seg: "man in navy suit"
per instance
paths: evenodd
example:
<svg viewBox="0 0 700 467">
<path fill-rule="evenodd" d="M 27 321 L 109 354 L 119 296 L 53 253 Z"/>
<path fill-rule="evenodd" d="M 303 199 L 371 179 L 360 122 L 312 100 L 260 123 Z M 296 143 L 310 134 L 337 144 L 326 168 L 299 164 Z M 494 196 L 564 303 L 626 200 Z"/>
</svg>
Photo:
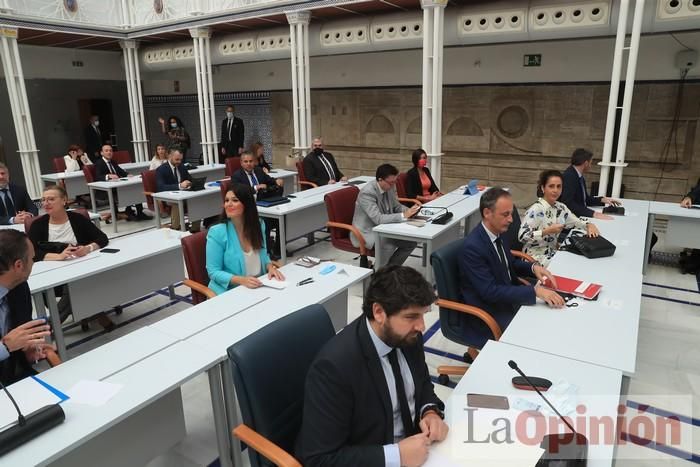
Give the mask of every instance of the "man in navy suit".
<svg viewBox="0 0 700 467">
<path fill-rule="evenodd" d="M 190 190 L 192 183 L 192 177 L 187 170 L 182 164 L 183 156 L 182 152 L 177 148 L 174 147 L 168 150 L 168 162 L 159 166 L 156 170 L 156 186 L 157 192 L 185 190 Z M 179 210 L 174 207 L 171 210 L 171 229 L 179 230 L 180 226 L 180 219 Z M 199 231 L 199 220 L 197 223 L 193 223 L 192 230 Z"/>
<path fill-rule="evenodd" d="M 101 148 L 100 157 L 95 161 L 96 181 L 115 181 L 124 178 L 131 176 L 125 170 L 121 168 L 117 162 L 113 160 L 113 147 L 109 144 L 104 144 Z M 128 221 L 139 220 L 150 220 L 152 217 L 144 213 L 142 203 L 139 203 L 133 206 L 128 206 L 125 211 Z M 118 207 L 118 199 L 115 192 L 115 202 Z M 137 212 L 134 215 L 134 206 Z"/>
<path fill-rule="evenodd" d="M 550 306 L 558 308 L 565 304 L 563 298 L 554 291 L 538 285 L 524 285 L 519 282 L 518 276 L 533 276 L 540 280 L 547 278 L 557 285 L 551 273 L 539 264 L 533 264 L 511 256 L 509 242 L 503 235 L 511 224 L 514 209 L 511 195 L 502 188 L 494 187 L 484 193 L 480 200 L 480 210 L 483 221 L 465 239 L 459 260 L 460 278 L 464 303 L 483 309 L 495 318 L 502 330 L 506 328 L 521 305 L 534 305 L 538 296 Z"/>
<path fill-rule="evenodd" d="M 587 191 L 586 182 L 584 175 L 589 170 L 593 163 L 592 158 L 593 156 L 591 152 L 582 148 L 578 148 L 573 153 L 571 159 L 571 164 L 563 173 L 563 185 L 560 199 L 577 217 L 591 217 L 599 219 L 612 220 L 612 216 L 596 212 L 589 208 L 589 206 L 601 206 L 609 204 L 616 205 L 621 205 L 620 201 L 612 198 L 591 196 Z"/>
<path fill-rule="evenodd" d="M 0 162 L 0 225 L 19 224 L 23 224 L 25 219 L 37 215 L 38 211 L 36 206 L 31 199 L 26 189 L 22 186 L 10 183 L 10 176 L 8 168 L 4 163 Z"/>
</svg>

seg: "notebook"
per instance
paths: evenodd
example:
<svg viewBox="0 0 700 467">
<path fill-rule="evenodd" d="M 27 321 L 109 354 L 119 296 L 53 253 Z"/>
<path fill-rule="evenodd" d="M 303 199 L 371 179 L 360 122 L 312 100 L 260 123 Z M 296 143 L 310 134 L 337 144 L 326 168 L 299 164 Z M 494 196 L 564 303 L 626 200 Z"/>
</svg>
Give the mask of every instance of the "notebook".
<svg viewBox="0 0 700 467">
<path fill-rule="evenodd" d="M 569 294 L 589 300 L 594 300 L 597 296 L 602 288 L 602 285 L 570 278 L 554 275 L 557 283 L 556 291 Z M 544 282 L 543 280 L 542 284 L 544 287 L 553 288 L 549 282 L 550 281 Z"/>
<path fill-rule="evenodd" d="M 288 203 L 292 200 L 284 196 L 279 196 L 275 197 L 271 197 L 263 199 L 258 199 L 256 202 L 257 205 L 263 207 L 269 207 L 287 203 Z"/>
</svg>

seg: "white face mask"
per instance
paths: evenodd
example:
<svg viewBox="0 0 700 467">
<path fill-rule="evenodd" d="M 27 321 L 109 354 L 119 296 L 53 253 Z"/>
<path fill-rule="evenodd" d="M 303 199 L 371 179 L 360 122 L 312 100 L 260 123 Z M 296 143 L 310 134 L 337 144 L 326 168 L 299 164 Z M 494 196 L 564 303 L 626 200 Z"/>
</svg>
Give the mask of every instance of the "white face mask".
<svg viewBox="0 0 700 467">
<path fill-rule="evenodd" d="M 234 114 L 233 112 L 226 112 L 226 115 L 228 119 L 233 118 Z"/>
<path fill-rule="evenodd" d="M 171 122 L 173 123 L 170 123 L 171 128 L 175 129 L 178 126 L 177 123 Z"/>
<path fill-rule="evenodd" d="M 99 120 L 96 120 L 93 122 L 94 126 L 98 127 L 99 125 Z"/>
</svg>

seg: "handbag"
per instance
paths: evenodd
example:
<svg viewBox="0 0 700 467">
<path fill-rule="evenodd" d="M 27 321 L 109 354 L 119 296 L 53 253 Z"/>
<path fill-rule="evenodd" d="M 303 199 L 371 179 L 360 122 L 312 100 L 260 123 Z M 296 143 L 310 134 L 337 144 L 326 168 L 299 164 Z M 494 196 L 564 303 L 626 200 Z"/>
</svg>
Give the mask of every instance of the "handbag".
<svg viewBox="0 0 700 467">
<path fill-rule="evenodd" d="M 611 256 L 615 253 L 616 247 L 613 243 L 601 236 L 595 237 L 590 237 L 582 235 L 580 232 L 572 232 L 565 243 L 560 249 L 564 251 L 568 251 L 577 254 L 582 255 L 588 258 L 599 258 Z"/>
<path fill-rule="evenodd" d="M 59 254 L 63 252 L 69 245 L 69 244 L 62 242 L 43 241 L 39 241 L 38 244 L 39 248 L 47 253 L 52 253 Z"/>
<path fill-rule="evenodd" d="M 621 206 L 616 206 L 610 205 L 605 207 L 604 207 L 602 211 L 604 214 L 619 215 L 625 216 L 625 208 Z"/>
</svg>

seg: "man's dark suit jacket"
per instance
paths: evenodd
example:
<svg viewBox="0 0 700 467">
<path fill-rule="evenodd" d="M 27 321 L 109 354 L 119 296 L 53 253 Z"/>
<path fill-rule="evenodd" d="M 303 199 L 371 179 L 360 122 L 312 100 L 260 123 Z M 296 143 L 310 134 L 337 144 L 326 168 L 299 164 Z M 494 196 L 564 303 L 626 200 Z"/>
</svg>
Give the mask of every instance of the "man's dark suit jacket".
<svg viewBox="0 0 700 467">
<path fill-rule="evenodd" d="M 107 165 L 101 155 L 95 162 L 96 177 L 96 181 L 105 181 L 107 175 L 111 173 Z M 128 173 L 123 169 L 112 159 L 111 163 L 116 173 L 120 177 L 127 177 Z"/>
<path fill-rule="evenodd" d="M 239 148 L 244 148 L 244 135 L 245 131 L 244 124 L 241 118 L 234 116 L 231 129 L 231 134 L 229 139 L 228 118 L 223 118 L 221 129 L 221 146 L 225 151 L 225 155 L 219 155 L 220 163 L 224 163 L 225 158 L 228 156 L 239 156 Z"/>
<path fill-rule="evenodd" d="M 253 171 L 260 185 L 261 184 L 265 184 L 269 187 L 273 187 L 276 186 L 276 179 L 267 174 L 258 166 L 256 166 Z M 233 173 L 231 177 L 231 183 L 237 183 L 251 186 L 250 185 L 250 181 L 245 171 L 241 168 Z"/>
<path fill-rule="evenodd" d="M 562 193 L 559 200 L 564 203 L 577 217 L 593 217 L 594 211 L 586 206 L 599 206 L 603 205 L 600 197 L 594 197 L 589 194 L 586 187 L 585 195 L 581 188 L 581 184 L 578 173 L 572 164 L 563 172 L 563 181 Z M 584 187 L 586 183 L 582 176 Z"/>
<path fill-rule="evenodd" d="M 423 196 L 423 189 L 420 178 L 419 168 L 414 167 L 407 171 L 406 182 L 406 196 L 409 198 L 416 198 L 419 196 Z M 430 194 L 439 191 L 430 171 L 427 167 L 422 169 L 428 177 L 431 183 L 429 191 Z"/>
<path fill-rule="evenodd" d="M 504 268 L 483 224 L 479 224 L 465 239 L 459 260 L 460 280 L 462 287 L 462 296 L 465 304 L 475 306 L 482 309 L 492 315 L 504 331 L 520 305 L 533 305 L 537 299 L 533 287 L 520 284 L 518 280 L 519 276 L 532 276 L 531 264 L 512 256 L 508 240 L 502 234 L 503 247 L 510 270 L 510 280 Z M 488 328 L 484 325 L 483 331 L 490 334 Z"/>
<path fill-rule="evenodd" d="M 692 204 L 700 204 L 700 183 L 690 191 L 690 192 L 685 196 L 690 198 Z"/>
<path fill-rule="evenodd" d="M 327 185 L 330 179 L 325 167 L 323 163 L 314 152 L 310 152 L 303 160 L 303 164 L 304 174 L 307 180 L 314 183 L 319 186 Z M 335 175 L 335 180 L 338 181 L 345 175 L 340 171 L 332 154 L 325 151 L 323 154 L 328 162 L 330 163 Z"/>
<path fill-rule="evenodd" d="M 306 379 L 302 426 L 297 443 L 297 456 L 305 466 L 384 466 L 383 444 L 394 444 L 393 429 L 393 414 L 389 391 L 379 358 L 368 331 L 365 317 L 361 316 L 345 328 L 322 348 L 310 368 Z M 426 364 L 421 337 L 415 345 L 401 349 L 410 367 L 415 385 L 415 397 L 416 419 L 425 404 L 444 405 L 435 394 Z"/>
<path fill-rule="evenodd" d="M 104 138 L 103 138 L 101 133 L 99 133 L 94 129 L 92 125 L 88 125 L 85 129 L 85 150 L 89 158 L 94 162 L 101 157 L 99 153 L 104 142 Z"/>
<path fill-rule="evenodd" d="M 177 179 L 173 173 L 170 163 L 163 163 L 156 170 L 156 176 L 157 190 L 158 192 L 167 191 L 176 191 L 180 189 Z M 181 164 L 176 167 L 179 173 L 181 182 L 187 180 L 192 181 L 192 177 L 184 166 Z"/>
<path fill-rule="evenodd" d="M 10 309 L 9 316 L 9 330 L 13 329 L 31 320 L 32 309 L 31 296 L 30 290 L 27 282 L 23 282 L 8 292 L 7 296 L 7 303 Z M 5 385 L 9 385 L 25 377 L 36 373 L 27 360 L 24 351 L 18 350 L 11 353 L 9 358 L 0 363 L 0 379 Z"/>
<path fill-rule="evenodd" d="M 36 216 L 38 214 L 38 210 L 28 193 L 25 187 L 10 182 L 8 185 L 10 195 L 12 199 L 16 212 L 24 211 L 29 212 Z M 10 216 L 0 216 L 0 225 L 8 225 L 10 222 Z"/>
<path fill-rule="evenodd" d="M 101 249 L 108 244 L 108 237 L 88 218 L 78 212 L 68 211 L 67 215 L 78 245 L 83 246 L 94 242 L 98 244 Z M 44 250 L 40 247 L 40 242 L 48 241 L 49 229 L 49 215 L 47 214 L 35 220 L 31 225 L 27 234 L 33 244 L 35 251 L 35 261 L 41 261 L 48 252 Z"/>
</svg>

